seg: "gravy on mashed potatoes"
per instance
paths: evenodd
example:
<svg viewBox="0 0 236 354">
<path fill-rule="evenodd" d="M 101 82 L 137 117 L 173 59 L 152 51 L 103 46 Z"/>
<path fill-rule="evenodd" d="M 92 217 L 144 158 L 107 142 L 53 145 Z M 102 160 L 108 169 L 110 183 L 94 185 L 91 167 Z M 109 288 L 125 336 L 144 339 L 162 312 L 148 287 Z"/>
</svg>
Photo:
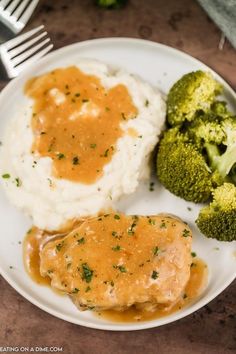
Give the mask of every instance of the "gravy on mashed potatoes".
<svg viewBox="0 0 236 354">
<path fill-rule="evenodd" d="M 82 59 L 74 66 L 59 68 L 31 79 L 26 83 L 25 94 L 21 103 L 22 110 L 16 108 L 16 115 L 8 124 L 0 154 L 0 174 L 7 178 L 1 178 L 1 182 L 13 204 L 33 219 L 33 223 L 36 227 L 50 231 L 59 229 L 69 220 L 98 214 L 102 210 L 115 207 L 115 203 L 120 197 L 134 192 L 141 181 L 150 175 L 149 161 L 151 153 L 157 143 L 165 122 L 165 102 L 160 92 L 139 78 L 120 69 L 115 69 L 95 60 Z"/>
<path fill-rule="evenodd" d="M 119 84 L 106 91 L 97 76 L 85 74 L 75 66 L 58 69 L 29 81 L 24 92 L 34 100 L 32 126 L 35 138 L 32 149 L 33 153 L 37 152 L 42 156 L 49 156 L 53 161 L 53 172 L 56 178 L 63 178 L 84 183 L 92 183 L 103 174 L 103 167 L 111 160 L 114 153 L 117 139 L 122 136 L 124 132 L 120 125 L 123 121 L 135 118 L 138 112 L 125 85 Z"/>
</svg>

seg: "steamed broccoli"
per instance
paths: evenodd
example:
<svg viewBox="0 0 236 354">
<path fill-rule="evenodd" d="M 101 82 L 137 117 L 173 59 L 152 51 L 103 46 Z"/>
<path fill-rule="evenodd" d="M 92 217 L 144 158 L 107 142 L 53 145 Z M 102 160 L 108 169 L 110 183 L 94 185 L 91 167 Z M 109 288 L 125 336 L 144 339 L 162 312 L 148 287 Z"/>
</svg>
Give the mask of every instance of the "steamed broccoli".
<svg viewBox="0 0 236 354">
<path fill-rule="evenodd" d="M 217 101 L 217 97 L 222 87 L 207 73 L 197 71 L 185 75 L 173 85 L 168 95 L 167 104 L 167 118 L 171 128 L 167 128 L 160 142 L 157 154 L 157 174 L 161 183 L 172 193 L 186 200 L 196 202 L 205 202 L 213 196 L 213 202 L 208 206 L 202 209 L 196 222 L 201 232 L 207 236 L 226 241 L 236 240 L 236 117 L 228 110 L 225 102 Z"/>
<path fill-rule="evenodd" d="M 194 120 L 196 112 L 200 110 L 207 111 L 217 95 L 221 92 L 221 85 L 215 80 L 213 78 L 210 73 L 207 73 L 199 70 L 199 71 L 189 73 L 185 75 L 174 84 L 170 90 L 167 99 L 167 117 L 169 124 L 173 126 L 181 124 L 185 121 L 190 121 Z"/>
<path fill-rule="evenodd" d="M 217 115 L 213 112 L 206 114 L 201 117 L 197 117 L 190 125 L 187 129 L 189 134 L 193 140 L 202 151 L 202 152 L 206 151 L 206 155 L 210 169 L 213 171 L 217 171 L 222 179 L 226 181 L 230 179 L 230 172 L 232 168 L 236 163 L 236 117 L 230 116 L 230 113 L 225 111 L 224 117 Z"/>
<path fill-rule="evenodd" d="M 205 207 L 201 210 L 196 223 L 202 233 L 206 236 L 210 238 L 214 238 L 220 241 L 231 241 L 236 240 L 236 188 L 232 183 L 226 183 L 216 189 L 213 193 L 213 200 L 210 205 Z"/>
<path fill-rule="evenodd" d="M 211 172 L 202 154 L 190 140 L 187 134 L 181 133 L 178 128 L 172 128 L 165 133 L 160 143 L 157 158 L 157 175 L 161 183 L 172 193 L 186 200 L 198 203 L 207 201 L 210 197 L 212 188 L 222 183 L 218 176 L 218 175 Z"/>
<path fill-rule="evenodd" d="M 96 4 L 101 7 L 108 8 L 119 8 L 125 5 L 127 1 L 128 0 L 96 0 Z"/>
</svg>

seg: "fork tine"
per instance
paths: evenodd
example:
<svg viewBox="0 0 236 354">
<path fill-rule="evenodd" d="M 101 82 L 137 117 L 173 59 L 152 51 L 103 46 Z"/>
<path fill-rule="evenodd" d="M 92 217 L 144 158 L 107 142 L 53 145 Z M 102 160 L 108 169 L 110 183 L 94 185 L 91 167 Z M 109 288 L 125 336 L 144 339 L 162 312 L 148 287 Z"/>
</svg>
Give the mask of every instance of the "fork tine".
<svg viewBox="0 0 236 354">
<path fill-rule="evenodd" d="M 35 43 L 39 41 L 39 40 L 47 35 L 47 32 L 45 31 L 36 37 L 28 41 L 21 45 L 16 47 L 15 49 L 8 51 L 10 58 L 14 58 L 15 56 L 19 55 L 24 52 L 27 48 L 29 48 Z"/>
<path fill-rule="evenodd" d="M 32 57 L 27 60 L 21 64 L 17 66 L 17 71 L 20 72 L 39 59 L 49 52 L 53 47 L 53 44 L 51 44 L 45 48 L 41 51 L 36 54 Z"/>
<path fill-rule="evenodd" d="M 10 1 L 11 0 L 0 0 L 0 8 L 5 9 L 6 5 L 7 6 Z"/>
<path fill-rule="evenodd" d="M 10 4 L 5 11 L 7 11 L 9 14 L 10 16 L 19 4 L 20 0 L 13 0 Z"/>
<path fill-rule="evenodd" d="M 29 1 L 30 0 L 23 0 L 14 12 L 14 15 L 17 20 L 23 12 L 24 9 L 25 11 L 26 6 Z"/>
<path fill-rule="evenodd" d="M 32 0 L 31 2 L 20 18 L 20 21 L 25 25 L 28 21 L 33 12 L 37 5 L 39 0 Z"/>
<path fill-rule="evenodd" d="M 46 39 L 37 45 L 33 47 L 25 52 L 17 56 L 11 60 L 13 65 L 15 66 L 19 64 L 28 58 L 29 58 L 41 48 L 51 40 L 48 38 Z"/>
<path fill-rule="evenodd" d="M 17 37 L 13 39 L 10 40 L 4 44 L 4 45 L 8 51 L 9 50 L 12 48 L 16 47 L 16 46 L 21 44 L 21 43 L 29 38 L 44 28 L 44 25 L 42 25 L 38 27 Z"/>
</svg>

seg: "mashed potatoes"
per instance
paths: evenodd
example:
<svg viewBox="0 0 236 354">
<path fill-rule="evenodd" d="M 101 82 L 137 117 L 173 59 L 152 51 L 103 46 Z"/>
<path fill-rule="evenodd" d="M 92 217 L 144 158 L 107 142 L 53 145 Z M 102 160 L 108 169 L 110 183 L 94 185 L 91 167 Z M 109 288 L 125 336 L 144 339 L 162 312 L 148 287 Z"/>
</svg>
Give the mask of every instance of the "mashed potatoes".
<svg viewBox="0 0 236 354">
<path fill-rule="evenodd" d="M 110 206 L 123 195 L 134 192 L 140 180 L 149 176 L 149 168 L 148 164 L 150 155 L 157 141 L 164 124 L 165 114 L 165 104 L 160 92 L 146 83 L 122 70 L 114 71 L 106 65 L 95 61 L 81 60 L 77 65 L 80 71 L 88 75 L 95 75 L 107 91 L 119 85 L 125 86 L 138 113 L 131 119 L 125 119 L 119 124 L 123 134 L 116 140 L 112 157 L 103 167 L 102 172 L 94 181 L 87 183 L 57 175 L 53 172 L 55 162 L 52 157 L 43 155 L 32 149 L 36 135 L 32 128 L 33 100 L 29 98 L 29 104 L 10 122 L 3 141 L 3 145 L 1 151 L 0 162 L 1 181 L 11 202 L 16 206 L 32 217 L 35 225 L 40 228 L 51 230 L 60 228 L 68 219 L 77 218 L 81 216 L 93 215 Z M 88 98 L 81 106 L 79 111 L 67 117 L 72 121 L 82 119 L 86 117 L 97 119 L 99 115 L 98 107 Z M 56 87 L 50 90 L 49 96 L 59 108 L 55 119 L 60 126 L 60 107 L 66 99 L 66 94 Z M 58 160 L 65 156 L 58 150 Z M 78 160 L 74 156 L 73 160 L 77 165 Z M 104 136 L 105 141 L 110 136 Z"/>
</svg>

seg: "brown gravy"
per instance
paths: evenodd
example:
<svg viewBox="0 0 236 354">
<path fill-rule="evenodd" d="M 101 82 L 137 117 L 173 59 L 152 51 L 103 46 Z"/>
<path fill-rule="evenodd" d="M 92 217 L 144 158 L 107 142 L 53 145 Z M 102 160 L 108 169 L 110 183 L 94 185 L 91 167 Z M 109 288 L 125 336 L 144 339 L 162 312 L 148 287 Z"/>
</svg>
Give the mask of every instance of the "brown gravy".
<svg viewBox="0 0 236 354">
<path fill-rule="evenodd" d="M 31 278 L 33 280 L 40 285 L 46 285 L 50 286 L 51 280 L 49 276 L 45 277 L 41 276 L 40 271 L 40 257 L 39 255 L 42 244 L 44 242 L 52 237 L 55 237 L 55 233 L 59 237 L 64 235 L 80 224 L 83 220 L 69 220 L 64 227 L 58 232 L 50 232 L 42 230 L 36 227 L 32 227 L 25 236 L 23 244 L 23 259 L 25 267 L 27 272 Z"/>
<path fill-rule="evenodd" d="M 41 230 L 35 227 L 33 227 L 27 232 L 23 245 L 23 258 L 25 267 L 30 277 L 37 283 L 41 285 L 50 285 L 51 280 L 50 277 L 42 277 L 40 273 L 40 258 L 39 254 L 40 250 L 40 244 L 45 237 L 46 237 L 45 233 Z"/>
<path fill-rule="evenodd" d="M 28 81 L 25 87 L 26 94 L 34 100 L 32 121 L 32 127 L 34 134 L 34 140 L 32 148 L 32 153 L 45 157 L 50 157 L 53 161 L 53 173 L 55 177 L 89 184 L 95 182 L 103 173 L 104 166 L 111 160 L 114 153 L 117 140 L 123 133 L 121 123 L 129 119 L 136 118 L 137 110 L 127 89 L 124 85 L 120 84 L 108 90 L 103 87 L 98 77 L 85 74 L 76 67 L 72 66 L 65 68 L 61 68 L 32 79 Z M 133 136 L 137 133 L 133 130 L 128 133 Z"/>
<path fill-rule="evenodd" d="M 170 308 L 166 307 L 161 307 L 153 311 L 142 310 L 138 309 L 134 306 L 130 307 L 129 309 L 122 312 L 111 310 L 102 311 L 97 313 L 99 317 L 117 322 L 135 322 L 152 320 L 164 317 L 180 310 L 185 307 L 197 298 L 200 294 L 206 285 L 207 281 L 208 269 L 206 263 L 198 258 L 193 260 L 191 270 L 190 279 L 185 289 L 185 292 L 181 300 L 178 301 L 175 305 Z"/>
</svg>

